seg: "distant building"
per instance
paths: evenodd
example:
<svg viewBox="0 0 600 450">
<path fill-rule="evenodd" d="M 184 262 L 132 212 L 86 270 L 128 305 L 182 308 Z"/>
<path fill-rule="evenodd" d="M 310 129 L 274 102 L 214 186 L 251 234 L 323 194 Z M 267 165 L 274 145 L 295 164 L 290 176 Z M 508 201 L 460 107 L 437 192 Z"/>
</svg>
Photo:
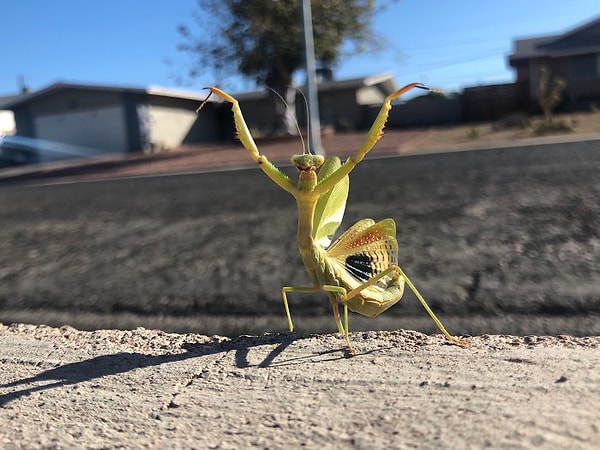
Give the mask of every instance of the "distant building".
<svg viewBox="0 0 600 450">
<path fill-rule="evenodd" d="M 341 80 L 333 80 L 332 75 L 328 73 L 318 85 L 318 93 L 319 111 L 321 126 L 326 126 L 338 130 L 356 130 L 370 127 L 369 107 L 375 105 L 381 106 L 386 97 L 398 90 L 392 73 L 383 73 L 370 76 Z M 265 90 L 236 94 L 235 96 L 238 100 L 250 129 L 262 134 L 269 130 L 273 122 L 273 108 L 269 105 L 271 98 Z M 306 123 L 306 105 L 302 97 L 299 93 L 296 98 L 296 115 L 300 127 L 304 127 Z M 230 131 L 225 135 L 231 135 Z"/>
<path fill-rule="evenodd" d="M 55 83 L 41 90 L 16 97 L 3 103 L 3 108 L 13 110 L 17 134 L 21 136 L 46 140 L 122 153 L 157 150 L 192 142 L 214 141 L 220 137 L 217 115 L 208 111 L 199 119 L 194 110 L 207 95 L 203 93 L 191 93 L 159 88 L 134 88 L 64 83 Z"/>
<path fill-rule="evenodd" d="M 592 102 L 600 102 L 600 17 L 562 34 L 514 40 L 514 51 L 509 57 L 509 63 L 517 72 L 516 88 L 518 101 L 524 110 L 531 110 L 537 103 L 537 95 L 538 71 L 540 66 L 547 66 L 552 75 L 562 77 L 567 83 L 564 93 L 570 107 L 581 107 L 588 106 Z"/>
</svg>

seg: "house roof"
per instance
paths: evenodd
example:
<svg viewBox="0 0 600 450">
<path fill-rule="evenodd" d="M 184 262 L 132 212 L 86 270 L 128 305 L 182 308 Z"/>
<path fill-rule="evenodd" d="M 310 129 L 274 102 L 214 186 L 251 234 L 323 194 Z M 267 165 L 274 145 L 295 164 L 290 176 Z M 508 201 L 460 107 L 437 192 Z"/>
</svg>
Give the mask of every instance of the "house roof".
<svg viewBox="0 0 600 450">
<path fill-rule="evenodd" d="M 335 80 L 323 82 L 319 84 L 319 91 L 334 90 L 347 89 L 365 87 L 369 87 L 377 85 L 381 85 L 382 89 L 387 95 L 391 94 L 397 90 L 393 74 L 388 72 L 369 76 L 337 81 Z"/>
<path fill-rule="evenodd" d="M 152 86 L 146 88 L 92 84 L 85 84 L 66 82 L 56 82 L 39 90 L 26 94 L 3 99 L 2 108 L 10 109 L 42 98 L 60 91 L 71 90 L 141 94 L 164 97 L 192 100 L 202 102 L 208 97 L 204 91 L 195 92 Z M 387 96 L 396 90 L 393 74 L 389 73 L 383 73 L 375 75 L 345 80 L 323 82 L 318 85 L 319 91 L 330 91 L 334 90 L 358 88 L 378 85 Z M 266 92 L 262 90 L 236 94 L 236 98 L 240 100 L 250 100 L 266 96 Z M 219 102 L 218 97 L 212 96 L 209 101 Z"/>
<path fill-rule="evenodd" d="M 4 105 L 9 104 L 7 103 L 12 102 L 23 95 L 27 95 L 25 94 L 17 94 L 13 95 L 10 95 L 0 96 L 0 110 L 4 109 Z"/>
<path fill-rule="evenodd" d="M 509 61 L 511 65 L 515 62 L 521 60 L 542 57 L 556 57 L 589 53 L 600 52 L 600 16 L 562 34 L 543 36 L 514 40 L 514 53 L 509 56 Z"/>
<path fill-rule="evenodd" d="M 68 90 L 74 90 L 102 92 L 130 93 L 173 98 L 186 99 L 197 101 L 202 101 L 206 98 L 206 94 L 201 92 L 193 92 L 173 89 L 160 87 L 148 87 L 144 88 L 134 87 L 117 86 L 73 83 L 67 82 L 57 82 L 38 90 L 27 94 L 15 96 L 6 100 L 2 103 L 2 107 L 6 109 L 11 109 L 17 106 L 31 102 L 57 92 Z"/>
</svg>

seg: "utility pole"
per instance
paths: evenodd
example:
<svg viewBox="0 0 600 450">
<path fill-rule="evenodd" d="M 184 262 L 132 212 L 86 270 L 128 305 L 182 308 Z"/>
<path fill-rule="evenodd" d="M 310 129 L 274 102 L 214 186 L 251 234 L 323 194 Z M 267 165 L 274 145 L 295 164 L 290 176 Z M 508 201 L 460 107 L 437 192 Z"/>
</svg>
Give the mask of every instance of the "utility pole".
<svg viewBox="0 0 600 450">
<path fill-rule="evenodd" d="M 312 19 L 310 0 L 302 0 L 302 12 L 304 36 L 305 48 L 305 64 L 307 80 L 307 99 L 308 103 L 309 117 L 306 118 L 309 130 L 309 146 L 313 153 L 321 155 L 326 155 L 321 143 L 320 124 L 317 87 L 316 66 L 314 51 Z"/>
</svg>

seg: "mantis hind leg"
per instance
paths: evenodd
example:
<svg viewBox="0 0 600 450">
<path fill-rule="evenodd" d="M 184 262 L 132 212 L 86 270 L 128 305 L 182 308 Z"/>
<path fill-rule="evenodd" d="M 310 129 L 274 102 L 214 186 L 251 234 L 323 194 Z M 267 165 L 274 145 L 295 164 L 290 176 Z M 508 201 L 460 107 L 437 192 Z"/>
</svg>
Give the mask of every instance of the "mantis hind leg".
<svg viewBox="0 0 600 450">
<path fill-rule="evenodd" d="M 445 328 L 441 322 L 434 313 L 429 306 L 423 297 L 410 280 L 404 273 L 399 266 L 392 266 L 395 272 L 401 276 L 412 291 L 435 323 L 447 339 L 449 341 L 455 344 L 460 346 L 467 347 L 471 345 L 471 343 L 457 338 L 451 335 Z"/>
<path fill-rule="evenodd" d="M 429 306 L 424 298 L 416 288 L 400 267 L 396 265 L 392 265 L 385 270 L 368 280 L 361 285 L 349 292 L 342 301 L 347 301 L 360 294 L 365 289 L 377 283 L 382 278 L 390 275 L 402 278 L 420 302 L 439 329 L 449 341 L 457 345 L 465 347 L 471 345 L 469 342 L 456 338 L 448 332 Z M 400 299 L 398 298 L 394 299 L 394 303 Z"/>
</svg>

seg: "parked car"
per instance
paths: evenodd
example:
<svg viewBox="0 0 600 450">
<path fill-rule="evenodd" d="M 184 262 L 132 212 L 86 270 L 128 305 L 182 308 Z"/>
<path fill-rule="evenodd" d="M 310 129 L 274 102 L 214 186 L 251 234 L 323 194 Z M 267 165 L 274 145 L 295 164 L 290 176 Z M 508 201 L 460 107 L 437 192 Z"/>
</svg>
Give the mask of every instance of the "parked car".
<svg viewBox="0 0 600 450">
<path fill-rule="evenodd" d="M 89 157 L 98 156 L 107 152 L 96 149 L 86 147 L 82 147 L 56 142 L 44 140 L 28 138 L 20 136 L 0 136 L 0 167 L 28 164 L 34 164 Z"/>
</svg>

